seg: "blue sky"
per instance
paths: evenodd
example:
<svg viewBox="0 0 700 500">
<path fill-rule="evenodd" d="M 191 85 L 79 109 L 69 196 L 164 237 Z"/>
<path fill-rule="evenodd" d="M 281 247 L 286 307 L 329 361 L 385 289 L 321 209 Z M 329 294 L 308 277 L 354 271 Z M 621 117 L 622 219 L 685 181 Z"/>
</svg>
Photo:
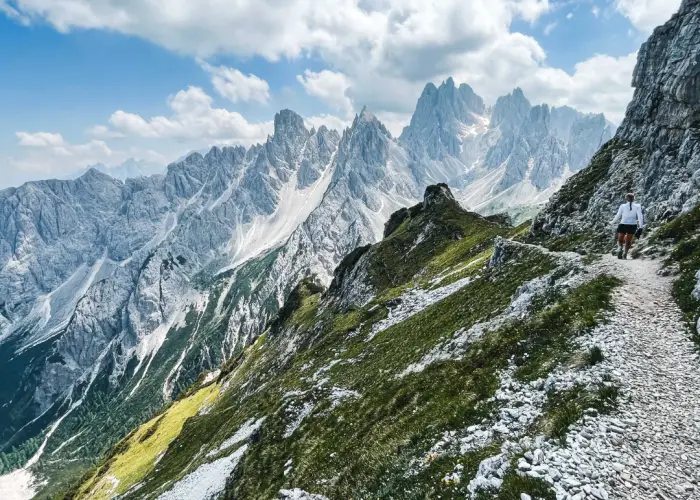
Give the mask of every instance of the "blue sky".
<svg viewBox="0 0 700 500">
<path fill-rule="evenodd" d="M 271 130 L 271 120 L 278 109 L 291 108 L 303 115 L 309 124 L 343 127 L 365 103 L 396 134 L 406 122 L 425 83 L 450 77 L 471 84 L 489 103 L 520 85 L 533 102 L 571 105 L 585 112 L 603 112 L 615 122 L 621 119 L 632 92 L 629 86 L 636 52 L 653 27 L 664 22 L 677 8 L 680 0 L 471 0 L 328 0 L 315 5 L 299 0 L 263 0 L 247 5 L 209 0 L 0 0 L 0 189 L 32 179 L 69 176 L 93 163 L 117 164 L 131 156 L 164 164 L 189 151 L 217 144 L 261 142 Z"/>
</svg>

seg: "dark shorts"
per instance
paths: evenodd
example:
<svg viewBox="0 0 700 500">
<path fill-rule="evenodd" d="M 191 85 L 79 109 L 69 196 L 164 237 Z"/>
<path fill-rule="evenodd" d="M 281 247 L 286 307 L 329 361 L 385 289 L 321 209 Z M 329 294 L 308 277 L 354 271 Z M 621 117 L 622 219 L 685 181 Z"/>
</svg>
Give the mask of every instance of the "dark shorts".
<svg viewBox="0 0 700 500">
<path fill-rule="evenodd" d="M 620 224 L 618 227 L 617 232 L 618 234 L 633 235 L 637 230 L 637 225 L 635 224 Z"/>
</svg>

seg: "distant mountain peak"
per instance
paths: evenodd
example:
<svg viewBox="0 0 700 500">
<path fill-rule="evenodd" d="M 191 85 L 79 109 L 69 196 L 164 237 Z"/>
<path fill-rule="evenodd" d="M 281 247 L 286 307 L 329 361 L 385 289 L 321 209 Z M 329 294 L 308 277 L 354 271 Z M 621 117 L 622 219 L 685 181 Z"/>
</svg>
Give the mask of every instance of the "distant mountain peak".
<svg viewBox="0 0 700 500">
<path fill-rule="evenodd" d="M 390 137 L 392 137 L 390 133 L 377 117 L 364 106 L 359 114 L 355 118 L 350 129 L 351 134 L 355 134 L 359 131 L 364 130 L 372 130 L 376 133 Z"/>
<path fill-rule="evenodd" d="M 432 160 L 441 161 L 447 157 L 461 158 L 467 164 L 471 164 L 474 160 L 471 156 L 471 148 L 464 149 L 464 141 L 477 134 L 477 129 L 486 122 L 487 109 L 482 98 L 476 94 L 470 86 L 464 83 L 457 88 L 453 78 L 449 78 L 438 87 L 431 83 L 427 84 L 418 101 L 409 125 L 404 128 L 399 139 L 406 147 L 419 157 L 426 157 Z M 450 180 L 448 176 L 441 174 L 437 177 L 429 176 L 433 182 Z M 415 172 L 420 176 L 422 172 Z"/>
<path fill-rule="evenodd" d="M 492 113 L 490 127 L 498 127 L 505 123 L 508 128 L 518 127 L 527 116 L 532 106 L 528 99 L 525 96 L 522 90 L 518 87 L 509 94 L 498 98 L 496 103 L 493 108 Z"/>
<path fill-rule="evenodd" d="M 148 177 L 155 174 L 164 174 L 166 170 L 164 165 L 153 162 L 149 162 L 144 160 L 136 159 L 132 157 L 117 165 L 109 166 L 102 163 L 97 163 L 87 168 L 94 169 L 109 177 L 123 181 L 129 178 Z"/>
<path fill-rule="evenodd" d="M 371 112 L 368 110 L 367 106 L 363 106 L 360 112 L 357 116 L 357 117 L 360 121 L 364 120 L 365 121 L 371 121 L 376 120 L 376 116 Z"/>
<path fill-rule="evenodd" d="M 114 180 L 113 178 L 99 169 L 95 166 L 93 166 L 88 168 L 86 172 L 79 177 L 79 180 L 88 181 L 86 182 L 103 181 L 107 180 L 111 181 Z"/>
<path fill-rule="evenodd" d="M 304 135 L 310 135 L 309 131 L 305 127 L 303 118 L 300 115 L 293 111 L 288 109 L 283 109 L 275 115 L 274 122 L 274 137 L 278 139 L 285 137 Z"/>
</svg>

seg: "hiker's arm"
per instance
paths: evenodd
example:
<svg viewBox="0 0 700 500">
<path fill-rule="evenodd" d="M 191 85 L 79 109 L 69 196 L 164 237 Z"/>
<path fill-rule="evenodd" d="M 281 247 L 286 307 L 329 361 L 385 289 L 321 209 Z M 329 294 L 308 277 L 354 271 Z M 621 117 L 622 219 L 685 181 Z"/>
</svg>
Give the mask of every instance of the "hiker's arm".
<svg viewBox="0 0 700 500">
<path fill-rule="evenodd" d="M 622 208 L 621 206 L 618 210 L 617 214 L 615 216 L 609 223 L 614 225 L 617 221 L 619 219 L 622 217 Z"/>
</svg>

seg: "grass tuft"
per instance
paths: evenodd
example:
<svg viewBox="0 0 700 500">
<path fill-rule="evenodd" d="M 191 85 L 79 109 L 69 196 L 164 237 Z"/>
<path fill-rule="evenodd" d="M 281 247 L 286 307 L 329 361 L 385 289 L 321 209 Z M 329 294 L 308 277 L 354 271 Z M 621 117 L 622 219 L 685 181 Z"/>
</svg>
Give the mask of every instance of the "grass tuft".
<svg viewBox="0 0 700 500">
<path fill-rule="evenodd" d="M 696 343 L 700 344 L 700 331 L 698 331 L 698 323 L 700 319 L 700 300 L 693 296 L 693 291 L 697 285 L 696 273 L 700 270 L 700 205 L 689 212 L 660 227 L 658 231 L 653 235 L 652 242 L 671 241 L 674 245 L 674 249 L 669 258 L 670 262 L 678 266 L 679 274 L 673 286 L 673 296 L 686 318 L 689 327 L 693 333 Z"/>
<path fill-rule="evenodd" d="M 616 408 L 619 395 L 619 387 L 606 383 L 594 389 L 585 388 L 581 385 L 562 392 L 550 391 L 547 395 L 548 400 L 545 406 L 545 414 L 544 419 L 539 426 L 544 429 L 545 434 L 559 441 L 562 446 L 566 446 L 566 438 L 570 427 L 580 420 L 587 409 L 593 409 L 602 414 L 608 414 Z"/>
<path fill-rule="evenodd" d="M 602 362 L 605 358 L 599 346 L 593 346 L 588 352 L 586 356 L 586 364 L 590 366 L 594 366 L 597 364 Z"/>
</svg>

